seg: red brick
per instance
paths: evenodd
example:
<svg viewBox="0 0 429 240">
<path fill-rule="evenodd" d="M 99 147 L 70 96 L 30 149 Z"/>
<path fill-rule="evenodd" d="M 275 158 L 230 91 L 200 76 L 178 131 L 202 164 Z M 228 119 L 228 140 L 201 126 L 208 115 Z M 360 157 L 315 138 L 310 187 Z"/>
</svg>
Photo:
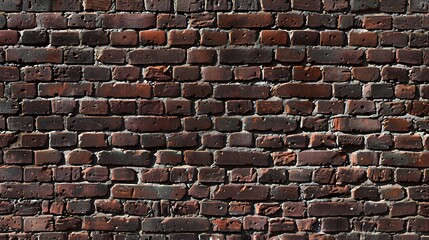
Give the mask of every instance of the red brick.
<svg viewBox="0 0 429 240">
<path fill-rule="evenodd" d="M 235 99 L 239 98 L 246 99 L 268 98 L 269 94 L 269 90 L 268 86 L 257 86 L 235 85 L 231 85 L 223 84 L 216 86 L 216 87 L 213 94 L 215 98 L 222 99 L 228 98 L 229 99 Z"/>
<path fill-rule="evenodd" d="M 265 152 L 253 152 L 231 151 L 215 151 L 214 158 L 214 162 L 215 164 L 220 166 L 231 165 L 247 165 L 262 166 L 266 166 L 268 165 L 269 155 Z M 236 159 L 235 162 L 231 162 L 230 159 L 232 158 Z"/>
<path fill-rule="evenodd" d="M 403 47 L 407 46 L 408 44 L 408 35 L 404 33 L 398 32 L 382 32 L 380 36 L 379 34 L 380 45 L 384 46 Z"/>
<path fill-rule="evenodd" d="M 327 46 L 343 46 L 346 42 L 347 38 L 345 34 L 343 32 L 339 31 L 324 31 L 320 33 L 320 45 Z"/>
<path fill-rule="evenodd" d="M 373 132 L 378 131 L 381 129 L 381 125 L 379 121 L 375 119 L 363 118 L 350 118 L 340 117 L 334 119 L 334 129 L 338 131 L 347 132 Z"/>
<path fill-rule="evenodd" d="M 342 11 L 347 10 L 349 6 L 349 2 L 345 0 L 325 0 L 323 3 L 323 8 L 324 10 L 329 12 Z"/>
<path fill-rule="evenodd" d="M 11 29 L 20 29 L 35 28 L 36 26 L 36 15 L 32 13 L 9 13 L 7 17 L 7 27 Z"/>
<path fill-rule="evenodd" d="M 298 154 L 298 165 L 342 165 L 347 159 L 346 155 L 342 152 L 335 151 L 321 150 L 306 150 L 308 151 L 303 151 L 299 153 Z"/>
<path fill-rule="evenodd" d="M 54 196 L 53 186 L 52 184 L 44 183 L 43 184 L 39 183 L 19 183 L 21 184 L 13 183 L 2 183 L 0 186 L 0 196 L 4 198 L 20 198 L 33 199 L 37 198 L 46 199 L 50 199 Z M 37 189 L 37 191 L 33 190 Z"/>
<path fill-rule="evenodd" d="M 197 40 L 199 35 L 197 31 L 193 30 L 173 30 L 168 32 L 168 44 L 171 46 L 182 46 L 191 45 L 195 44 Z"/>
<path fill-rule="evenodd" d="M 328 49 L 330 50 L 324 49 L 312 48 L 308 50 L 308 58 L 311 63 L 320 64 L 333 64 L 350 65 L 361 64 L 363 60 L 364 54 L 365 53 L 361 50 L 335 49 Z"/>
<path fill-rule="evenodd" d="M 236 29 L 230 31 L 229 36 L 231 44 L 232 45 L 253 45 L 255 44 L 257 39 L 258 39 L 258 32 L 255 30 L 243 29 Z"/>
<path fill-rule="evenodd" d="M 295 231 L 296 226 L 295 225 L 295 221 L 284 218 L 271 218 L 269 221 L 269 231 L 272 232 L 291 232 Z"/>
<path fill-rule="evenodd" d="M 56 187 L 56 191 L 60 196 L 65 197 L 83 198 L 96 197 L 102 197 L 107 195 L 108 191 L 107 185 L 106 185 L 91 183 L 69 184 L 58 184 Z"/>
<path fill-rule="evenodd" d="M 261 44 L 266 45 L 284 45 L 288 44 L 289 39 L 288 34 L 286 31 L 274 30 L 262 30 L 260 34 L 261 36 L 260 38 Z"/>
<path fill-rule="evenodd" d="M 66 162 L 73 165 L 86 164 L 91 164 L 93 159 L 93 155 L 90 151 L 81 149 L 76 149 L 74 150 L 69 152 L 66 156 Z"/>
<path fill-rule="evenodd" d="M 214 62 L 217 57 L 217 54 L 215 50 L 207 49 L 190 49 L 192 50 L 188 50 L 187 57 L 187 63 L 192 64 L 209 64 Z"/>
<path fill-rule="evenodd" d="M 210 223 L 207 218 L 193 217 L 180 218 L 178 217 L 170 217 L 164 218 L 157 217 L 153 218 L 145 218 L 142 223 L 142 230 L 146 232 L 183 232 L 191 229 L 195 232 L 203 232 L 207 231 L 210 227 Z"/>
<path fill-rule="evenodd" d="M 358 202 L 318 202 L 316 203 L 311 203 L 308 207 L 308 214 L 311 216 L 321 216 L 325 217 L 330 216 L 357 216 L 362 212 L 363 208 L 362 204 Z M 337 209 L 335 210 L 332 209 Z"/>
<path fill-rule="evenodd" d="M 412 50 L 402 49 L 398 49 L 396 53 L 396 59 L 398 63 L 413 65 L 417 65 L 422 63 L 422 52 L 419 50 Z"/>
<path fill-rule="evenodd" d="M 150 14 L 146 13 L 147 14 L 103 14 L 101 15 L 102 27 L 105 28 L 124 28 L 141 29 L 145 29 L 154 27 L 155 25 L 156 18 L 154 14 Z"/>
<path fill-rule="evenodd" d="M 187 19 L 186 16 L 182 15 L 168 14 L 158 14 L 157 19 L 157 27 L 162 29 L 165 28 L 186 28 L 186 23 Z"/>
<path fill-rule="evenodd" d="M 200 42 L 203 46 L 217 46 L 226 45 L 228 41 L 228 34 L 227 32 L 209 31 L 204 31 L 202 34 L 202 36 Z"/>
<path fill-rule="evenodd" d="M 329 14 L 310 13 L 307 17 L 307 27 L 314 28 L 324 27 L 327 28 L 336 28 L 337 26 L 338 17 L 335 15 Z"/>
<path fill-rule="evenodd" d="M 211 190 L 211 198 L 221 200 L 227 199 L 238 200 L 263 200 L 267 199 L 269 190 L 268 186 L 246 185 L 228 184 L 230 185 L 223 185 L 216 187 Z"/>
<path fill-rule="evenodd" d="M 104 97 L 111 97 L 122 98 L 133 97 L 148 98 L 150 97 L 152 93 L 152 89 L 150 85 L 146 84 L 138 83 L 102 83 L 97 89 L 97 93 L 96 91 L 97 96 Z"/>
<path fill-rule="evenodd" d="M 112 196 L 116 198 L 130 198 L 135 199 L 142 198 L 151 199 L 155 200 L 156 199 L 177 200 L 182 199 L 186 192 L 186 188 L 182 185 L 168 185 L 170 186 L 162 185 L 151 185 L 143 186 L 129 185 L 125 185 L 115 184 L 112 188 Z"/>
<path fill-rule="evenodd" d="M 137 179 L 136 173 L 134 170 L 127 168 L 115 168 L 111 170 L 111 180 L 114 181 L 122 181 L 124 182 L 133 181 Z"/>
<path fill-rule="evenodd" d="M 28 217 L 24 218 L 23 224 L 24 226 L 24 231 L 53 231 L 54 229 L 54 220 L 52 216 L 40 216 L 36 217 Z"/>
<path fill-rule="evenodd" d="M 202 80 L 207 81 L 227 81 L 232 79 L 233 75 L 233 73 L 231 67 L 202 67 L 201 72 Z"/>
<path fill-rule="evenodd" d="M 302 83 L 304 84 L 298 83 L 284 83 L 286 84 L 281 84 L 276 87 L 275 91 L 275 95 L 281 97 L 289 97 L 312 98 L 330 98 L 332 94 L 332 92 L 331 85 L 327 84 L 310 84 Z"/>
<path fill-rule="evenodd" d="M 131 0 L 116 0 L 116 10 L 123 11 L 140 11 L 144 10 L 144 3 L 143 1 Z"/>
<path fill-rule="evenodd" d="M 294 45 L 319 45 L 319 39 L 320 33 L 316 31 L 312 30 L 295 30 L 297 31 L 293 31 L 293 33 L 291 37 L 291 44 Z"/>
<path fill-rule="evenodd" d="M 99 216 L 95 217 L 83 217 L 82 229 L 87 230 L 94 230 L 115 231 L 136 231 L 139 227 L 139 217 L 116 217 L 118 216 L 110 217 Z"/>
<path fill-rule="evenodd" d="M 40 24 L 40 25 L 42 28 L 53 29 L 65 29 L 67 26 L 67 20 L 62 14 L 58 13 L 41 13 L 37 15 L 37 19 Z"/>
<path fill-rule="evenodd" d="M 84 9 L 87 10 L 95 10 L 106 11 L 110 9 L 111 5 L 111 1 L 107 0 L 94 0 L 96 1 L 85 0 L 83 3 Z"/>
<path fill-rule="evenodd" d="M 220 63 L 229 64 L 238 64 L 259 63 L 268 63 L 272 61 L 273 55 L 271 50 L 265 49 L 221 49 L 219 52 L 219 59 Z"/>
<path fill-rule="evenodd" d="M 277 19 L 277 26 L 283 28 L 299 28 L 303 26 L 305 22 L 305 16 L 304 14 L 292 13 L 279 13 Z"/>
<path fill-rule="evenodd" d="M 305 60 L 305 54 L 306 56 L 304 49 L 298 48 L 277 48 L 275 52 L 275 59 L 281 62 L 290 63 L 299 63 Z M 288 74 L 290 68 L 288 67 L 270 67 L 272 68 L 265 67 L 264 70 L 266 73 L 264 77 L 268 80 L 273 80 L 271 81 L 280 80 L 288 80 L 289 77 Z M 276 76 L 279 75 L 281 76 Z"/>
<path fill-rule="evenodd" d="M 376 33 L 372 32 L 365 32 L 351 31 L 349 34 L 349 44 L 353 46 L 357 46 L 376 47 L 378 44 L 378 37 Z"/>
<path fill-rule="evenodd" d="M 11 62 L 34 63 L 62 63 L 62 57 L 63 53 L 61 49 L 51 48 L 29 48 L 8 48 L 6 51 L 6 60 Z"/>
<path fill-rule="evenodd" d="M 18 42 L 19 38 L 19 34 L 18 31 L 12 30 L 0 30 L 0 45 L 14 45 Z"/>
<path fill-rule="evenodd" d="M 294 131 L 297 127 L 297 123 L 296 120 L 286 117 L 245 117 L 243 121 L 245 125 L 243 129 L 250 131 L 268 131 L 266 130 L 275 131 L 279 131 L 290 132 Z"/>
<path fill-rule="evenodd" d="M 372 15 L 368 16 L 365 16 L 363 20 L 363 26 L 367 29 L 374 30 L 378 30 L 391 29 L 392 27 L 392 17 L 387 15 L 378 15 L 370 16 Z"/>
<path fill-rule="evenodd" d="M 320 11 L 321 9 L 322 2 L 319 0 L 314 1 L 310 0 L 301 1 L 297 0 L 292 0 L 292 9 L 298 10 L 309 11 Z"/>
</svg>

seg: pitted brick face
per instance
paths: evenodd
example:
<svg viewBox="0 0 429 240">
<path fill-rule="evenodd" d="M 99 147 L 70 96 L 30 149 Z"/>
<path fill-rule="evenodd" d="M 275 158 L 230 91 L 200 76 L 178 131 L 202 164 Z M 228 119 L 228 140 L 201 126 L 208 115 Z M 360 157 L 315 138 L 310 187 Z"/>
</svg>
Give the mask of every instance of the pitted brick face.
<svg viewBox="0 0 429 240">
<path fill-rule="evenodd" d="M 314 240 L 369 239 L 397 240 L 406 239 L 426 239 L 429 232 L 429 137 L 429 83 L 429 4 L 427 0 L 54 0 L 0 0 L 0 239 L 51 239 L 66 240 L 89 239 L 202 239 Z"/>
</svg>

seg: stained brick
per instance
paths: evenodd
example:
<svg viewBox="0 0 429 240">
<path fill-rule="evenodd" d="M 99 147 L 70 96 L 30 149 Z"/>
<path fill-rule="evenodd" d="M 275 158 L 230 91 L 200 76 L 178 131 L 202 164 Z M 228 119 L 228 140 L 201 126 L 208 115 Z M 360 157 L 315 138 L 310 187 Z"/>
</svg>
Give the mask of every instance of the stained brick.
<svg viewBox="0 0 429 240">
<path fill-rule="evenodd" d="M 137 49 L 139 50 L 134 50 L 129 53 L 129 63 L 132 64 L 172 64 L 183 63 L 185 59 L 185 51 L 182 49 Z"/>
<path fill-rule="evenodd" d="M 273 18 L 271 14 L 265 13 L 261 13 L 257 14 L 220 14 L 218 17 L 218 26 L 221 28 L 253 28 L 268 27 L 272 25 L 273 23 Z"/>
</svg>

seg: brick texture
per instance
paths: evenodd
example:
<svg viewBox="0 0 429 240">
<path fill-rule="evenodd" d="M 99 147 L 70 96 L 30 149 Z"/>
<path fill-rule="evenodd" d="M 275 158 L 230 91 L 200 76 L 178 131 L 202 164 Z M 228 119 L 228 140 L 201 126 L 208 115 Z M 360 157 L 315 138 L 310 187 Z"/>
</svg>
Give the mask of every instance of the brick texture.
<svg viewBox="0 0 429 240">
<path fill-rule="evenodd" d="M 0 239 L 113 240 L 151 239 L 156 240 L 363 240 L 429 240 L 429 137 L 429 2 L 425 0 L 45 0 L 0 0 Z"/>
</svg>

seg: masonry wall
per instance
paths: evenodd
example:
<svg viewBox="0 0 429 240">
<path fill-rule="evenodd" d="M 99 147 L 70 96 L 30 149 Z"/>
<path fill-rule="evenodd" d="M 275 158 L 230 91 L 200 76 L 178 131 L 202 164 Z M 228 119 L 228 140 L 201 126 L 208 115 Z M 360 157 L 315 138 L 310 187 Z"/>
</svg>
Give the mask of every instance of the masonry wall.
<svg viewBox="0 0 429 240">
<path fill-rule="evenodd" d="M 429 129 L 429 47 L 429 2 L 425 0 L 201 0 L 64 0 L 51 1 L 31 0 L 0 0 L 0 130 L 0 239 L 106 239 L 123 240 L 146 239 L 210 239 L 371 240 L 427 240 L 429 236 L 429 139 L 426 134 Z"/>
</svg>

